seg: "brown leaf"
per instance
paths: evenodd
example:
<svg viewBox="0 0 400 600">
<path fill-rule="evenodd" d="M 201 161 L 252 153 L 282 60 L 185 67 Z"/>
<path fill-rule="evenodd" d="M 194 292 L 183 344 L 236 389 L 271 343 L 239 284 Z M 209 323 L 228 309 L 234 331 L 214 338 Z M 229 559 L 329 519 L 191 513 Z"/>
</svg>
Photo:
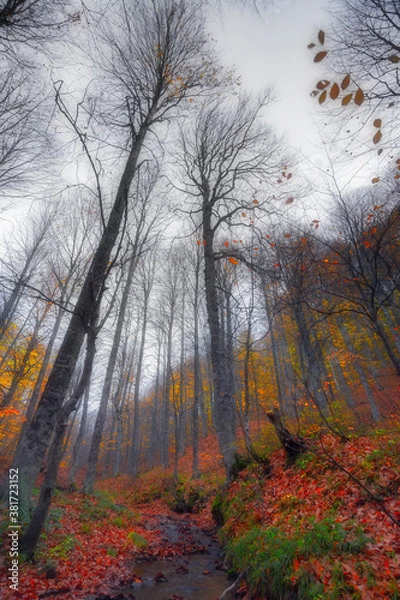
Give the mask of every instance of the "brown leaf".
<svg viewBox="0 0 400 600">
<path fill-rule="evenodd" d="M 330 82 L 327 80 L 321 80 L 316 84 L 316 88 L 319 90 L 323 90 L 328 86 Z"/>
<path fill-rule="evenodd" d="M 365 98 L 363 90 L 360 88 L 358 88 L 355 94 L 354 100 L 355 104 L 359 106 L 364 102 L 364 98 Z"/>
<path fill-rule="evenodd" d="M 341 89 L 344 90 L 349 86 L 350 82 L 350 74 L 347 74 L 344 78 L 341 83 Z"/>
<path fill-rule="evenodd" d="M 326 99 L 327 95 L 327 91 L 325 91 L 327 90 L 323 91 L 320 95 L 318 99 L 318 101 L 321 105 Z"/>
<path fill-rule="evenodd" d="M 379 143 L 382 138 L 382 134 L 381 130 L 378 130 L 374 136 L 372 141 L 373 141 L 374 145 L 375 144 Z"/>
<path fill-rule="evenodd" d="M 307 47 L 307 48 L 311 49 L 315 47 L 315 43 L 310 43 Z"/>
<path fill-rule="evenodd" d="M 373 184 L 375 184 L 379 182 L 380 180 L 380 178 L 379 177 L 375 177 L 371 180 Z"/>
<path fill-rule="evenodd" d="M 236 258 L 230 257 L 228 259 L 233 265 L 237 265 L 238 264 L 238 260 L 234 259 Z"/>
<path fill-rule="evenodd" d="M 316 63 L 321 61 L 326 57 L 327 53 L 327 51 L 322 51 L 318 53 L 317 53 L 315 57 L 314 58 L 314 62 L 316 62 Z"/>
<path fill-rule="evenodd" d="M 320 30 L 318 34 L 318 40 L 322 46 L 323 44 L 324 46 L 325 39 L 325 35 L 324 31 Z"/>
<path fill-rule="evenodd" d="M 287 199 L 286 202 L 287 205 L 293 203 L 294 199 L 295 198 L 291 197 Z"/>
<path fill-rule="evenodd" d="M 381 127 L 382 121 L 380 118 L 376 118 L 378 119 L 375 119 L 373 123 L 374 127 L 379 128 Z"/>
<path fill-rule="evenodd" d="M 334 83 L 331 88 L 330 92 L 330 96 L 332 100 L 334 100 L 339 96 L 340 90 L 340 89 L 337 83 Z"/>
<path fill-rule="evenodd" d="M 352 99 L 353 95 L 352 93 L 347 95 L 341 101 L 342 106 L 347 106 L 350 102 Z"/>
<path fill-rule="evenodd" d="M 400 61 L 400 57 L 396 55 L 392 55 L 388 57 L 388 60 L 393 63 L 399 63 Z"/>
</svg>

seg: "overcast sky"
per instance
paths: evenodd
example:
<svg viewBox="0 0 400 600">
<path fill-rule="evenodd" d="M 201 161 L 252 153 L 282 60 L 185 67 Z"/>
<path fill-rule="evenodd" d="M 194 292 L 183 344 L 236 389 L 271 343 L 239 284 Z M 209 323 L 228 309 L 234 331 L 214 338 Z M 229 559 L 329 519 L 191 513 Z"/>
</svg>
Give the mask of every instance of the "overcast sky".
<svg viewBox="0 0 400 600">
<path fill-rule="evenodd" d="M 313 56 L 306 46 L 315 39 L 317 31 L 327 22 L 327 0 L 276 0 L 274 13 L 262 18 L 248 10 L 228 8 L 224 10 L 222 15 L 215 11 L 209 22 L 213 35 L 218 41 L 218 48 L 226 65 L 234 65 L 241 76 L 244 89 L 260 90 L 273 84 L 277 100 L 270 113 L 281 131 L 287 130 L 290 142 L 298 148 L 305 138 L 316 139 L 316 133 L 313 120 L 316 114 L 316 101 L 309 96 L 318 77 L 318 69 L 313 60 Z"/>
</svg>

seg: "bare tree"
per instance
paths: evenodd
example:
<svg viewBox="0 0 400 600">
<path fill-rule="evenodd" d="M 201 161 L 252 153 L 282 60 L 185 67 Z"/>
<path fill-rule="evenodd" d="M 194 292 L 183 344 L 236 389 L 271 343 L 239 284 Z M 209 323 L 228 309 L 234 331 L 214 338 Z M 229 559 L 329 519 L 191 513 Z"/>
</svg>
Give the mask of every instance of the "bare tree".
<svg viewBox="0 0 400 600">
<path fill-rule="evenodd" d="M 216 233 L 226 231 L 228 226 L 241 225 L 247 218 L 247 225 L 252 225 L 252 215 L 256 206 L 265 208 L 267 204 L 259 201 L 255 196 L 258 182 L 277 172 L 281 159 L 277 143 L 270 131 L 260 120 L 261 113 L 271 100 L 268 94 L 255 102 L 246 97 L 240 97 L 236 103 L 209 103 L 200 110 L 196 122 L 182 137 L 182 153 L 181 160 L 184 167 L 186 190 L 193 198 L 193 213 L 201 216 L 201 238 L 199 242 L 204 248 L 204 264 L 206 303 L 211 342 L 211 358 L 214 382 L 214 416 L 219 445 L 225 468 L 227 478 L 231 479 L 236 449 L 234 418 L 234 402 L 227 365 L 227 348 L 224 339 L 219 311 L 219 306 L 216 261 L 229 256 L 229 252 L 220 251 L 216 241 Z"/>
<path fill-rule="evenodd" d="M 46 41 L 49 37 L 53 36 L 62 23 L 75 20 L 80 18 L 79 12 L 72 12 L 69 14 L 63 11 L 64 7 L 62 2 L 59 0 L 52 2 L 45 2 L 42 0 L 1 0 L 0 5 L 0 44 L 3 44 L 10 48 L 17 43 L 31 44 Z"/>
<path fill-rule="evenodd" d="M 143 3 L 130 13 L 126 8 L 118 13 L 116 8 L 113 14 L 115 18 L 113 32 L 109 31 L 106 36 L 108 44 L 103 55 L 105 72 L 109 75 L 112 92 L 116 101 L 114 114 L 124 126 L 125 138 L 124 164 L 115 195 L 100 239 L 72 314 L 70 322 L 29 430 L 26 435 L 20 460 L 17 466 L 20 471 L 20 491 L 21 513 L 28 507 L 31 492 L 55 426 L 56 420 L 72 377 L 85 336 L 98 311 L 106 280 L 113 262 L 112 254 L 121 232 L 129 202 L 129 192 L 138 167 L 146 139 L 156 126 L 175 114 L 177 108 L 183 100 L 198 93 L 206 84 L 210 67 L 206 63 L 208 47 L 198 9 L 181 1 Z M 81 133 L 80 139 L 84 144 L 84 137 Z M 60 110 L 64 105 L 59 102 Z"/>
<path fill-rule="evenodd" d="M 397 99 L 400 94 L 400 73 L 399 69 L 400 55 L 400 8 L 397 0 L 340 0 L 334 4 L 333 50 L 329 56 L 333 66 L 340 69 L 342 73 L 350 72 L 353 77 L 368 94 L 369 98 L 378 101 L 387 98 Z"/>
</svg>

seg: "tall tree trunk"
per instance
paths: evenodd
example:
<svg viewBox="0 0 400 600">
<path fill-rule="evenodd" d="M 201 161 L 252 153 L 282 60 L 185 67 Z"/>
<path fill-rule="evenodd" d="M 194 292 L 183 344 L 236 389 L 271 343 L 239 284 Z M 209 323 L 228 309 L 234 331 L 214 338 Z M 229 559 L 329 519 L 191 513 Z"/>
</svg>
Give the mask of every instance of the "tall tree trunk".
<svg viewBox="0 0 400 600">
<path fill-rule="evenodd" d="M 40 396 L 41 389 L 46 375 L 52 354 L 54 345 L 56 340 L 64 313 L 63 309 L 60 308 L 49 340 L 36 383 L 29 401 L 27 410 L 24 419 L 17 446 L 14 455 L 14 461 L 17 461 L 27 429 L 28 429 L 36 409 Z"/>
<path fill-rule="evenodd" d="M 322 371 L 325 367 L 320 349 L 312 341 L 308 325 L 301 302 L 294 304 L 293 310 L 295 319 L 299 333 L 299 355 L 303 381 L 322 415 L 326 415 L 329 407 L 328 401 L 323 386 L 323 380 Z"/>
<path fill-rule="evenodd" d="M 199 345 L 199 274 L 199 268 L 200 264 L 199 255 L 197 255 L 195 274 L 194 301 L 193 300 L 194 322 L 194 385 L 193 396 L 192 419 L 192 476 L 195 480 L 200 477 L 199 460 L 199 414 L 200 406 L 201 372 Z"/>
<path fill-rule="evenodd" d="M 147 324 L 149 301 L 149 296 L 150 290 L 145 290 L 144 304 L 143 309 L 141 338 L 138 356 L 135 383 L 133 402 L 133 435 L 132 444 L 131 463 L 130 468 L 132 477 L 136 477 L 138 473 L 139 453 L 139 446 L 140 424 L 139 409 L 140 391 L 143 365 L 144 353 L 146 340 Z"/>
<path fill-rule="evenodd" d="M 156 378 L 154 394 L 154 399 L 151 414 L 150 442 L 149 446 L 148 463 L 149 471 L 156 465 L 156 454 L 157 456 L 159 438 L 158 431 L 159 400 L 160 388 L 161 366 L 161 355 L 162 345 L 160 339 L 158 346 L 156 372 Z"/>
<path fill-rule="evenodd" d="M 142 127 L 135 139 L 127 159 L 107 225 L 103 232 L 83 285 L 62 343 L 33 419 L 23 441 L 20 456 L 12 466 L 19 469 L 20 479 L 19 497 L 21 514 L 28 512 L 31 494 L 54 430 L 57 419 L 73 375 L 83 342 L 90 323 L 94 320 L 104 289 L 104 285 L 108 274 L 111 255 L 117 241 L 127 204 L 130 186 L 136 171 L 139 157 L 148 128 Z"/>
<path fill-rule="evenodd" d="M 75 487 L 76 474 L 80 465 L 80 453 L 83 440 L 85 435 L 88 412 L 89 401 L 90 391 L 90 384 L 85 389 L 83 401 L 82 414 L 77 437 L 73 446 L 72 460 L 72 464 L 69 475 L 69 484 L 71 488 Z"/>
<path fill-rule="evenodd" d="M 166 356 L 166 373 L 164 385 L 164 391 L 161 409 L 161 437 L 160 441 L 161 463 L 163 468 L 166 469 L 169 465 L 169 442 L 170 420 L 170 399 L 171 383 L 173 375 L 171 362 L 172 360 L 172 341 L 173 319 L 172 315 L 168 326 Z"/>
<path fill-rule="evenodd" d="M 34 552 L 46 519 L 51 502 L 56 481 L 59 465 L 62 458 L 64 445 L 64 439 L 68 424 L 68 420 L 71 412 L 75 410 L 83 395 L 85 390 L 89 384 L 96 350 L 95 343 L 97 333 L 95 323 L 87 338 L 87 345 L 84 368 L 79 382 L 76 389 L 71 398 L 62 408 L 58 416 L 54 433 L 53 440 L 50 447 L 48 463 L 43 484 L 41 488 L 39 499 L 31 519 L 21 538 L 21 551 L 31 559 Z"/>
<path fill-rule="evenodd" d="M 98 410 L 91 443 L 86 474 L 84 484 L 84 491 L 89 494 L 93 494 L 97 466 L 104 427 L 106 419 L 107 409 L 111 388 L 113 376 L 116 364 L 127 307 L 134 273 L 137 263 L 137 254 L 136 248 L 130 260 L 126 283 L 123 292 L 111 349 L 108 362 Z"/>
<path fill-rule="evenodd" d="M 278 403 L 280 412 L 283 417 L 287 416 L 288 412 L 286 399 L 284 399 L 282 387 L 282 382 L 284 378 L 282 376 L 281 368 L 275 336 L 274 325 L 269 304 L 269 300 L 267 295 L 267 291 L 263 285 L 264 303 L 268 322 L 272 353 L 274 369 L 275 380 L 278 398 Z"/>
<path fill-rule="evenodd" d="M 220 450 L 228 482 L 232 479 L 232 467 L 235 461 L 236 446 L 235 423 L 235 410 L 234 401 L 226 367 L 226 352 L 219 315 L 217 291 L 217 280 L 215 262 L 215 256 L 213 248 L 214 240 L 214 235 L 211 223 L 212 207 L 205 192 L 205 197 L 203 201 L 203 230 L 205 271 L 205 285 L 207 314 L 210 333 L 211 360 L 213 375 L 214 399 L 214 421 Z"/>
<path fill-rule="evenodd" d="M 358 359 L 356 350 L 353 344 L 345 324 L 340 324 L 339 328 L 344 341 L 347 347 L 354 356 L 353 364 L 362 385 L 365 391 L 370 408 L 372 417 L 375 422 L 379 421 L 381 417 L 380 412 L 376 404 L 374 396 L 373 391 L 369 383 L 363 368 L 361 364 Z"/>
</svg>

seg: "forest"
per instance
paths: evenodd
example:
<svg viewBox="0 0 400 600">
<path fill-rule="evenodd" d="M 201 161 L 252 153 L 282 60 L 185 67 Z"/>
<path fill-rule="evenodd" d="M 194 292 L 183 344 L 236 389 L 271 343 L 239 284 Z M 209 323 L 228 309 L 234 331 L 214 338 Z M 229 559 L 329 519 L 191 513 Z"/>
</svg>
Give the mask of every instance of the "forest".
<svg viewBox="0 0 400 600">
<path fill-rule="evenodd" d="M 112 0 L 84 1 L 0 0 L 0 491 L 1 515 L 0 598 L 35 600 L 42 598 L 101 600 L 400 600 L 400 159 L 397 121 L 400 93 L 400 4 L 398 0 L 336 0 L 304 45 L 310 67 L 307 85 L 319 138 L 310 152 L 293 146 L 270 118 L 275 99 L 272 81 L 256 92 L 246 88 L 238 71 L 220 53 L 209 22 L 234 8 L 262 23 L 295 9 L 284 0 Z M 293 103 L 301 102 L 293 82 Z M 269 61 L 279 61 L 279 47 Z"/>
</svg>

